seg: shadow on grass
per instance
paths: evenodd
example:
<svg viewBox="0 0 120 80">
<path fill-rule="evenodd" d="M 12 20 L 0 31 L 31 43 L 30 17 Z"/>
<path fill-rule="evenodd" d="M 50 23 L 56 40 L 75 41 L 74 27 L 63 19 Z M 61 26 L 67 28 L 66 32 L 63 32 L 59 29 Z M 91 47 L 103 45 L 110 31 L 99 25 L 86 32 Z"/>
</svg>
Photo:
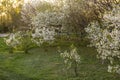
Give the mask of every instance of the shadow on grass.
<svg viewBox="0 0 120 80">
<path fill-rule="evenodd" d="M 5 68 L 1 68 L 0 66 L 0 80 L 40 80 L 36 78 L 32 78 L 27 76 L 26 75 L 17 73 L 12 71 Z"/>
</svg>

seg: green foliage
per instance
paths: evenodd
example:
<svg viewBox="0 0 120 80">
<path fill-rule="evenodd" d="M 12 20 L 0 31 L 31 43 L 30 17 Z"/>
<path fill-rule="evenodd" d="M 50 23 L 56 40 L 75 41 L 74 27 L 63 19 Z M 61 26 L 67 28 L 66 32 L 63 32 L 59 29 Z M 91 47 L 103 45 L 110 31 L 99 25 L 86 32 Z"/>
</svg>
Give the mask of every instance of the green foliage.
<svg viewBox="0 0 120 80">
<path fill-rule="evenodd" d="M 23 52 L 28 53 L 28 50 L 36 46 L 33 42 L 31 38 L 32 38 L 31 33 L 31 31 L 17 31 L 19 32 L 12 33 L 6 38 L 4 39 L 6 43 L 6 44 L 9 48 L 9 52 L 12 53 L 15 51 L 25 51 Z"/>
<path fill-rule="evenodd" d="M 36 46 L 31 39 L 32 35 L 31 37 L 31 32 L 27 31 L 25 32 L 23 31 L 21 35 L 21 38 L 19 40 L 20 43 L 15 49 L 19 51 L 20 49 L 20 51 L 24 51 L 25 53 L 29 53 L 28 50 Z"/>
<path fill-rule="evenodd" d="M 8 50 L 8 47 L 4 41 L 4 39 L 2 38 L 0 38 L 0 51 L 5 52 Z"/>
</svg>

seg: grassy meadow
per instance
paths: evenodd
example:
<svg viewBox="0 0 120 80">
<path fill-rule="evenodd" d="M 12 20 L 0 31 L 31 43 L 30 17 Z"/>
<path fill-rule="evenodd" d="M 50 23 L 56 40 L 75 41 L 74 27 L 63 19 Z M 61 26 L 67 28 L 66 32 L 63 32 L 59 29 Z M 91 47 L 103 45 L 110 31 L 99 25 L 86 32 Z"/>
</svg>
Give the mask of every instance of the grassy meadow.
<svg viewBox="0 0 120 80">
<path fill-rule="evenodd" d="M 79 46 L 79 51 L 78 51 L 81 56 L 81 62 L 79 65 L 78 71 L 79 73 L 79 77 L 75 77 L 72 69 L 71 69 L 67 71 L 64 66 L 63 63 L 63 61 L 59 54 L 57 50 L 58 50 L 56 46 L 46 46 L 38 48 L 34 48 L 30 50 L 29 49 L 29 54 L 26 54 L 22 52 L 16 52 L 12 54 L 8 53 L 7 50 L 7 46 L 5 46 L 5 45 L 2 38 L 0 40 L 0 80 L 120 80 L 120 76 L 116 74 L 112 74 L 107 72 L 107 65 L 105 64 L 101 64 L 101 62 L 97 59 L 96 58 L 96 52 L 94 48 L 91 48 L 83 46 Z M 61 45 L 61 50 L 63 50 L 67 49 L 67 45 L 66 47 Z"/>
</svg>

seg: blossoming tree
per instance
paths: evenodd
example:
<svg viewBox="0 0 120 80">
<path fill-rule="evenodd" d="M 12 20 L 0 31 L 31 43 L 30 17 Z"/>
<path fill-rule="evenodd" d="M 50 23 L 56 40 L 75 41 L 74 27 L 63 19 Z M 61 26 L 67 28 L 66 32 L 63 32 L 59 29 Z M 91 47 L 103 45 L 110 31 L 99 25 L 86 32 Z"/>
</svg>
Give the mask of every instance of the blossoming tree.
<svg viewBox="0 0 120 80">
<path fill-rule="evenodd" d="M 67 50 L 63 52 L 60 53 L 60 56 L 64 59 L 64 63 L 67 69 L 67 70 L 71 68 L 73 68 L 75 75 L 76 76 L 78 76 L 78 69 L 77 71 L 78 65 L 81 61 L 80 55 L 79 55 L 76 47 L 72 44 L 70 48 L 70 51 L 67 51 Z"/>
<path fill-rule="evenodd" d="M 98 53 L 97 57 L 103 60 L 103 61 L 107 60 L 109 61 L 108 68 L 108 72 L 115 72 L 120 74 L 120 5 L 118 4 L 119 5 L 114 5 L 114 7 L 112 11 L 108 12 L 107 12 L 104 14 L 102 23 L 99 23 L 95 21 L 93 22 L 86 28 L 86 32 L 89 34 L 88 37 L 91 40 L 92 46 L 96 46 L 94 47 L 96 48 Z"/>
<path fill-rule="evenodd" d="M 62 24 L 62 14 L 55 12 L 39 12 L 36 16 L 32 18 L 32 25 L 34 26 L 33 31 L 34 31 L 32 35 L 33 39 L 33 41 L 39 45 L 44 42 L 50 42 L 54 40 L 56 38 L 54 38 L 56 34 L 55 30 L 56 30 L 57 27 L 55 27 Z"/>
</svg>

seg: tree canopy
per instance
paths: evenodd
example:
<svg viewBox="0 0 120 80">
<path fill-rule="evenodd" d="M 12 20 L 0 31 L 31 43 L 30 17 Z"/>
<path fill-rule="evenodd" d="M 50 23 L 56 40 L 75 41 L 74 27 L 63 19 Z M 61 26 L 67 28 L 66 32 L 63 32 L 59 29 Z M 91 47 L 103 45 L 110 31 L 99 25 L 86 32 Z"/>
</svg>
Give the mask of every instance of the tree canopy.
<svg viewBox="0 0 120 80">
<path fill-rule="evenodd" d="M 22 6 L 23 0 L 0 0 L 0 25 L 4 25 L 3 26 L 12 24 L 14 20 L 14 22 L 15 24 L 18 19 L 20 14 L 20 12 Z M 16 21 L 16 19 L 17 19 L 17 20 Z"/>
</svg>

